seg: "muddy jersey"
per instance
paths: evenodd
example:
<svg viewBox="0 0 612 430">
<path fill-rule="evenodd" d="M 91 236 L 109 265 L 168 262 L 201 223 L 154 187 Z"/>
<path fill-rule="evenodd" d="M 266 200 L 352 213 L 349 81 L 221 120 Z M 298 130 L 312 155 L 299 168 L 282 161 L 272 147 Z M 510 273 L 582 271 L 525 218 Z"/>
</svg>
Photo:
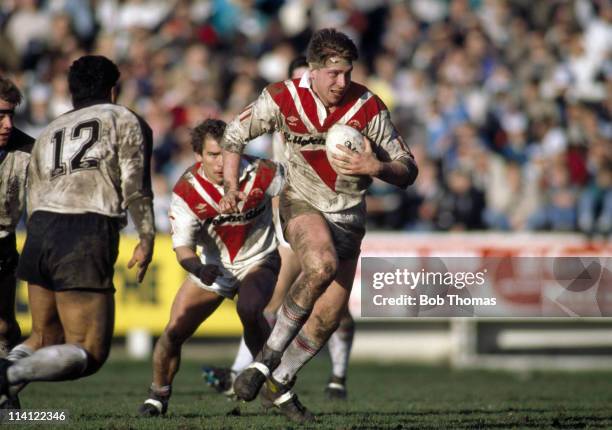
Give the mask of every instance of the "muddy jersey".
<svg viewBox="0 0 612 430">
<path fill-rule="evenodd" d="M 59 213 L 96 213 L 112 217 L 124 217 L 126 209 L 131 202 L 144 196 L 151 197 L 150 161 L 152 146 L 152 133 L 150 127 L 137 115 L 125 107 L 108 103 L 99 103 L 71 111 L 59 117 L 47 126 L 34 145 L 28 176 L 28 213 L 41 210 Z"/>
<path fill-rule="evenodd" d="M 257 262 L 276 249 L 277 245 L 272 219 L 271 198 L 279 193 L 284 183 L 284 167 L 273 162 L 252 157 L 242 156 L 240 164 L 239 188 L 247 195 L 247 199 L 239 203 L 239 213 L 221 215 L 218 204 L 224 194 L 223 187 L 210 182 L 200 171 L 201 164 L 197 163 L 185 172 L 174 187 L 170 212 L 173 247 L 186 246 L 195 249 L 197 245 L 202 247 L 202 259 L 205 263 L 220 265 L 230 270 L 239 269 Z"/>
<path fill-rule="evenodd" d="M 336 174 L 328 160 L 325 149 L 325 141 L 327 130 L 336 123 L 353 126 L 373 142 L 373 149 L 378 159 L 385 162 L 396 160 L 411 165 L 412 155 L 391 121 L 388 110 L 379 98 L 362 85 L 352 82 L 342 102 L 330 113 L 310 87 L 310 76 L 307 72 L 301 79 L 289 80 L 269 85 L 256 100 L 228 125 L 224 135 L 222 145 L 224 149 L 235 152 L 241 152 L 247 141 L 267 132 L 278 131 L 283 134 L 287 158 L 287 181 L 297 196 L 323 212 L 336 212 L 355 206 L 361 202 L 366 189 L 372 180 L 368 177 L 350 177 Z"/>
<path fill-rule="evenodd" d="M 8 141 L 5 147 L 0 147 L 0 238 L 5 237 L 14 232 L 24 208 L 27 167 L 30 159 L 30 153 L 35 139 L 17 129 L 13 128 Z"/>
</svg>

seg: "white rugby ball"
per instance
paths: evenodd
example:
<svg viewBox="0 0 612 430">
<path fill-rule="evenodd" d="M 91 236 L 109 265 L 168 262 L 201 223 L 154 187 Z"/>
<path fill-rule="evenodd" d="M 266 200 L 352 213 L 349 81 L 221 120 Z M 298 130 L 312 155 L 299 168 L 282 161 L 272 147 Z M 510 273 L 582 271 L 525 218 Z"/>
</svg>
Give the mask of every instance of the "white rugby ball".
<svg viewBox="0 0 612 430">
<path fill-rule="evenodd" d="M 336 145 L 344 146 L 354 152 L 363 152 L 363 135 L 356 129 L 350 126 L 342 124 L 335 124 L 328 130 L 326 138 L 326 151 L 329 162 L 333 166 L 331 155 L 334 154 L 344 154 Z"/>
</svg>

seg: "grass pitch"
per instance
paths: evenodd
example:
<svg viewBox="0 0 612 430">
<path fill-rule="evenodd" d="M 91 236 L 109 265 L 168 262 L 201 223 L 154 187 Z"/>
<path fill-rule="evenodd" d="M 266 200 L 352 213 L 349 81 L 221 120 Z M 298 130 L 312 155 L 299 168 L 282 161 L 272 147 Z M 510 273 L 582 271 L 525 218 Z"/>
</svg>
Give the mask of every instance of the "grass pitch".
<svg viewBox="0 0 612 430">
<path fill-rule="evenodd" d="M 311 362 L 301 374 L 296 389 L 303 401 L 317 416 L 316 428 L 353 429 L 410 429 L 535 428 L 612 428 L 612 372 L 548 373 L 517 374 L 491 371 L 457 371 L 442 367 L 356 363 L 350 366 L 349 401 L 344 403 L 326 401 L 322 393 L 329 371 L 328 358 L 322 357 Z M 277 414 L 263 412 L 257 400 L 249 404 L 230 402 L 203 384 L 200 375 L 200 362 L 184 361 L 176 380 L 168 414 L 165 418 L 142 419 L 136 416 L 136 410 L 145 397 L 150 380 L 150 364 L 118 360 L 112 360 L 96 375 L 82 380 L 64 383 L 34 383 L 24 391 L 21 398 L 23 408 L 39 410 L 64 409 L 69 411 L 70 423 L 44 427 L 59 429 L 266 429 L 298 427 Z M 6 428 L 42 428 L 38 425 L 5 425 Z"/>
</svg>

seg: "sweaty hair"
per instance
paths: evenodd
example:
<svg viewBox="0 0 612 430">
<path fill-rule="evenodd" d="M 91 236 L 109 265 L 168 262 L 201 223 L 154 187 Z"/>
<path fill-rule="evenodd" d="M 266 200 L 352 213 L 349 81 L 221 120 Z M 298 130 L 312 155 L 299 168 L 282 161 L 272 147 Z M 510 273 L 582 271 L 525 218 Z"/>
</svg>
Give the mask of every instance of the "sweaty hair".
<svg viewBox="0 0 612 430">
<path fill-rule="evenodd" d="M 191 144 L 194 152 L 200 154 L 201 154 L 204 146 L 204 140 L 208 137 L 220 142 L 223 136 L 227 124 L 224 121 L 216 119 L 207 119 L 193 129 L 191 136 Z"/>
<path fill-rule="evenodd" d="M 105 99 L 110 97 L 112 88 L 116 85 L 120 76 L 120 73 L 116 65 L 110 60 L 103 56 L 86 55 L 81 57 L 73 62 L 69 70 L 68 80 L 70 92 L 74 103 L 78 103 L 87 100 Z"/>
<path fill-rule="evenodd" d="M 298 56 L 291 61 L 288 67 L 288 75 L 287 73 L 288 78 L 291 78 L 295 70 L 301 67 L 308 67 L 308 63 L 305 56 Z"/>
<path fill-rule="evenodd" d="M 324 65 L 327 59 L 333 56 L 337 56 L 351 62 L 358 58 L 358 51 L 353 41 L 347 35 L 332 28 L 328 28 L 319 30 L 313 34 L 307 49 L 307 60 L 309 64 L 313 64 Z"/>
<path fill-rule="evenodd" d="M 19 90 L 12 81 L 6 78 L 0 77 L 0 99 L 1 99 L 14 105 L 18 105 L 22 100 L 22 96 Z"/>
</svg>

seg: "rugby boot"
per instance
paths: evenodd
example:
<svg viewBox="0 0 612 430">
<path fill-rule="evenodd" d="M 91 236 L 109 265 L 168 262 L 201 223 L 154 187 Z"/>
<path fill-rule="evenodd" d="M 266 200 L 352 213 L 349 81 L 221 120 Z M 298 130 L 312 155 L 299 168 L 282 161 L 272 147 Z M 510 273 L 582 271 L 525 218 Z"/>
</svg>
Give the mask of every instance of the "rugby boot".
<svg viewBox="0 0 612 430">
<path fill-rule="evenodd" d="M 272 383 L 277 386 L 281 386 L 286 390 L 290 390 L 294 387 L 297 380 L 297 374 L 286 384 L 282 385 L 271 376 L 264 386 L 260 392 L 260 400 L 262 405 L 265 409 L 269 409 L 275 406 L 273 402 L 274 399 L 270 397 L 271 390 L 265 388 L 271 378 L 274 382 Z"/>
<path fill-rule="evenodd" d="M 235 393 L 238 399 L 249 402 L 256 398 L 262 386 L 271 373 L 280 363 L 282 356 L 282 352 L 271 350 L 266 344 L 254 362 L 238 375 L 233 385 Z"/>
<path fill-rule="evenodd" d="M 314 415 L 300 402 L 297 395 L 293 393 L 290 387 L 291 383 L 284 385 L 274 380 L 274 377 L 269 377 L 261 391 L 260 396 L 262 406 L 267 409 L 275 407 L 282 414 L 292 421 L 299 423 L 304 423 L 313 422 L 315 419 Z"/>
<path fill-rule="evenodd" d="M 236 373 L 229 368 L 225 368 L 206 365 L 202 367 L 202 377 L 205 383 L 217 392 L 230 398 L 234 396 L 233 383 L 236 378 Z"/>
<path fill-rule="evenodd" d="M 159 392 L 155 392 L 153 389 L 149 389 L 149 396 L 138 409 L 138 414 L 142 417 L 154 417 L 166 414 L 168 406 L 170 395 L 170 391 L 166 394 L 160 394 Z"/>
<path fill-rule="evenodd" d="M 325 393 L 326 397 L 330 400 L 347 400 L 347 392 L 345 378 L 337 377 L 332 375 L 329 380 L 327 385 L 325 389 Z"/>
</svg>

